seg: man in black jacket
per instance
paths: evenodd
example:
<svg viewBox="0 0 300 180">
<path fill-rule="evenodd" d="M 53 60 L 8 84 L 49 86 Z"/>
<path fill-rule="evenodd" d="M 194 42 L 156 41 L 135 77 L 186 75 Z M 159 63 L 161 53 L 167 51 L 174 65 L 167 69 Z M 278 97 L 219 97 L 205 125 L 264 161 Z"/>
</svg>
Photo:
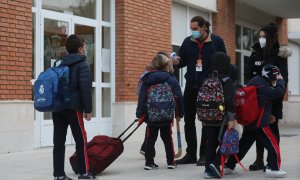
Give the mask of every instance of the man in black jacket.
<svg viewBox="0 0 300 180">
<path fill-rule="evenodd" d="M 200 165 L 204 165 L 205 159 L 204 160 L 206 138 L 205 137 L 205 129 L 203 126 L 202 130 L 200 150 L 200 158 L 197 162 L 197 141 L 195 121 L 196 115 L 196 99 L 199 86 L 207 74 L 210 70 L 211 60 L 212 55 L 216 52 L 222 52 L 226 53 L 224 42 L 220 37 L 216 35 L 211 33 L 209 29 L 210 23 L 206 21 L 202 16 L 196 16 L 191 19 L 190 26 L 192 31 L 192 35 L 186 38 L 183 42 L 179 50 L 179 57 L 173 63 L 179 68 L 187 67 L 187 71 L 185 75 L 186 83 L 184 94 L 184 110 L 185 114 L 184 119 L 185 124 L 184 126 L 185 134 L 185 138 L 187 143 L 186 154 L 183 158 L 176 160 L 177 164 L 188 164 L 197 163 L 200 167 Z"/>
<path fill-rule="evenodd" d="M 76 152 L 78 156 L 79 164 L 79 174 L 78 179 L 96 179 L 94 175 L 89 172 L 89 167 L 86 144 L 87 143 L 86 132 L 84 128 L 83 116 L 83 112 L 85 113 L 85 117 L 88 122 L 91 118 L 92 106 L 92 84 L 90 67 L 86 60 L 85 51 L 86 53 L 86 47 L 84 39 L 80 38 L 76 35 L 71 35 L 67 38 L 66 45 L 66 49 L 68 53 L 62 60 L 62 64 L 70 67 L 70 72 L 69 76 L 70 80 L 69 84 L 70 90 L 70 103 L 68 107 L 61 111 L 53 112 L 54 136 L 53 140 L 54 144 L 53 152 L 54 180 L 71 180 L 71 178 L 67 177 L 64 171 L 65 144 L 68 126 L 69 124 L 76 144 Z"/>
</svg>

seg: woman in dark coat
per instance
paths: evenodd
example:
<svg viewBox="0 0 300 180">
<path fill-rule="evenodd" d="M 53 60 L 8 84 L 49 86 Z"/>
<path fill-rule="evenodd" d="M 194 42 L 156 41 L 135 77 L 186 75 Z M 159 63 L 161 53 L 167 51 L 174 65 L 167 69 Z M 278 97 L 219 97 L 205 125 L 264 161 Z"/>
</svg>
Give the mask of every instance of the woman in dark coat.
<svg viewBox="0 0 300 180">
<path fill-rule="evenodd" d="M 285 82 L 287 88 L 288 78 L 287 57 L 291 55 L 291 49 L 287 46 L 280 46 L 277 39 L 277 29 L 276 24 L 272 23 L 267 25 L 260 30 L 259 35 L 259 42 L 255 43 L 252 47 L 253 51 L 250 57 L 250 59 L 246 73 L 246 77 L 249 79 L 257 75 L 260 75 L 262 67 L 267 64 L 271 64 L 278 67 Z M 280 139 L 278 124 L 279 119 L 282 119 L 283 115 L 282 111 L 283 107 L 283 101 L 282 103 L 284 97 L 282 97 L 272 101 L 272 107 L 270 119 L 271 123 L 270 127 L 275 134 L 275 135 L 279 144 Z M 264 160 L 263 162 L 264 147 L 260 141 L 256 141 L 256 148 L 257 156 L 255 162 L 249 166 L 250 171 L 264 169 Z"/>
</svg>

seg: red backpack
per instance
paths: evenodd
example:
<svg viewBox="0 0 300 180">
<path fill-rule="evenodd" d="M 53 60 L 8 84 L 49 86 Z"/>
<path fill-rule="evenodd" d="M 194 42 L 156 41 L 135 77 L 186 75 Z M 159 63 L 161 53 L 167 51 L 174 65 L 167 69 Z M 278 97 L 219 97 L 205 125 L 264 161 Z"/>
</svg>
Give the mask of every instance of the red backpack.
<svg viewBox="0 0 300 180">
<path fill-rule="evenodd" d="M 257 87 L 255 86 L 245 86 L 247 87 L 242 87 L 237 89 L 236 94 L 236 110 L 237 120 L 239 124 L 244 125 L 249 125 L 253 123 L 257 120 L 258 120 L 257 126 L 258 124 L 259 126 L 259 121 L 260 121 L 264 111 L 264 108 L 260 108 L 259 106 L 257 92 Z"/>
</svg>

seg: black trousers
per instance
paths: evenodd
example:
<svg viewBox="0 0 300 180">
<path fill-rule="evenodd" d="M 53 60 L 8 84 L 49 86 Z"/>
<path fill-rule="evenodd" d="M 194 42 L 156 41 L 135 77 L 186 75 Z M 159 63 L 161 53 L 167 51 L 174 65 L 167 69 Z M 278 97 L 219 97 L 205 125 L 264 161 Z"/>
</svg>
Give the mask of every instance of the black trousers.
<svg viewBox="0 0 300 180">
<path fill-rule="evenodd" d="M 65 144 L 68 126 L 70 125 L 71 130 L 76 144 L 76 152 L 78 157 L 79 163 L 79 173 L 84 174 L 89 171 L 89 166 L 86 145 L 87 141 L 86 136 L 86 132 L 84 128 L 82 113 L 74 110 L 65 110 L 51 113 L 53 114 L 54 133 L 53 140 L 54 145 L 53 152 L 53 165 L 54 169 L 53 176 L 64 176 L 65 174 L 64 170 L 65 150 Z"/>
<path fill-rule="evenodd" d="M 196 101 L 198 89 L 193 86 L 191 86 L 187 84 L 185 88 L 184 95 L 184 108 L 185 114 L 184 118 L 185 126 L 184 124 L 185 137 L 187 145 L 186 152 L 191 156 L 196 159 L 197 157 L 196 153 L 197 151 L 197 142 L 196 127 L 195 123 L 196 115 Z M 205 127 L 202 126 L 201 144 L 200 147 L 200 156 L 201 156 L 205 154 L 205 147 L 206 139 L 204 131 L 205 133 Z"/>
<path fill-rule="evenodd" d="M 280 140 L 280 136 L 279 129 L 278 125 L 279 119 L 275 119 L 277 120 L 272 124 L 270 124 L 270 128 L 274 134 L 278 143 L 279 146 Z M 264 151 L 264 146 L 262 142 L 258 139 L 256 141 L 256 152 L 258 153 L 262 153 L 263 155 Z"/>
<path fill-rule="evenodd" d="M 206 172 L 209 168 L 209 164 L 213 163 L 215 166 L 216 167 L 220 167 L 221 161 L 221 155 L 219 150 L 219 146 L 221 143 L 218 139 L 221 127 L 219 126 L 205 126 L 205 132 L 207 140 L 206 142 L 205 149 L 205 170 Z M 224 128 L 223 126 L 222 136 L 220 136 L 223 137 L 224 134 L 227 128 L 227 126 L 225 126 Z M 223 139 L 221 138 L 221 140 Z"/>
<path fill-rule="evenodd" d="M 257 139 L 258 139 L 262 142 L 263 142 L 264 147 L 267 149 L 268 153 L 267 163 L 271 170 L 278 170 L 280 169 L 281 161 L 280 149 L 276 139 L 276 137 L 272 131 L 269 127 L 264 127 L 266 128 L 260 128 L 253 130 L 244 130 L 241 138 L 239 144 L 239 152 L 237 155 L 240 160 L 242 160 L 255 141 Z M 237 162 L 234 156 L 229 156 L 226 163 L 226 167 L 231 168 L 229 169 L 234 169 Z"/>
<path fill-rule="evenodd" d="M 146 160 L 146 164 L 150 164 L 154 163 L 155 149 L 155 144 L 158 136 L 158 132 L 160 131 L 160 135 L 165 147 L 166 156 L 167 162 L 167 164 L 173 164 L 174 162 L 174 158 L 175 154 L 173 141 L 172 136 L 172 128 L 171 124 L 168 126 L 159 127 L 151 126 L 147 125 L 146 134 L 146 150 L 145 154 Z"/>
</svg>

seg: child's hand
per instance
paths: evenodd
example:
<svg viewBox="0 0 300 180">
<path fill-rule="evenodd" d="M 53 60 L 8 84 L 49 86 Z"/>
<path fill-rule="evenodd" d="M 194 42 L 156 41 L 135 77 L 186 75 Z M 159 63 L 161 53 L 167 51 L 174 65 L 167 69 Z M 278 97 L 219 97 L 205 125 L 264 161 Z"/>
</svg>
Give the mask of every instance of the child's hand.
<svg viewBox="0 0 300 180">
<path fill-rule="evenodd" d="M 279 73 L 276 77 L 277 81 L 279 79 L 283 79 L 282 75 L 280 74 Z"/>
<path fill-rule="evenodd" d="M 88 121 L 92 120 L 91 119 L 92 113 L 86 113 L 85 115 L 85 119 Z"/>
<path fill-rule="evenodd" d="M 230 129 L 234 128 L 237 122 L 237 120 L 233 120 L 235 121 L 229 121 L 228 124 L 228 129 Z"/>
<path fill-rule="evenodd" d="M 270 116 L 270 124 L 272 124 L 276 121 L 275 116 L 271 115 Z"/>
</svg>

